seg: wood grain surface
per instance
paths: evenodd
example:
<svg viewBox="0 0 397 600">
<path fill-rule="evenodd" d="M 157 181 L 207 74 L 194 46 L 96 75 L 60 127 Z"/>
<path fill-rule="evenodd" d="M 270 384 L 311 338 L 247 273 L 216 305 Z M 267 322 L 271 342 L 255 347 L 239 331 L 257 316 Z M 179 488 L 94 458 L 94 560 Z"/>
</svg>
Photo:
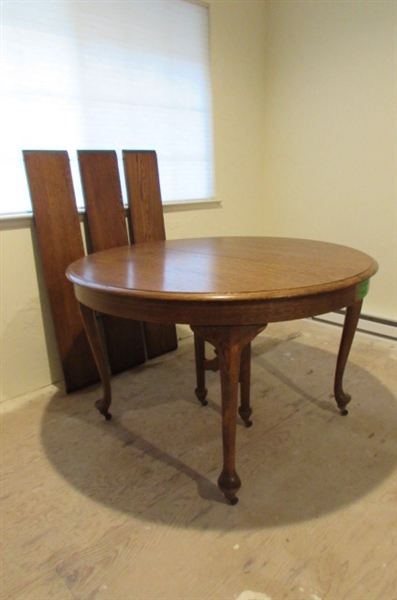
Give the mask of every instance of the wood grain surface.
<svg viewBox="0 0 397 600">
<path fill-rule="evenodd" d="M 43 267 L 64 377 L 67 391 L 72 391 L 98 381 L 99 376 L 82 323 L 72 287 L 65 277 L 65 270 L 69 264 L 85 254 L 84 246 L 76 204 L 68 155 L 66 151 L 24 151 L 23 153 L 35 224 Z"/>
<path fill-rule="evenodd" d="M 377 271 L 377 263 L 365 253 L 346 247 L 322 242 L 284 238 L 234 237 L 217 237 L 186 240 L 174 240 L 119 248 L 80 260 L 68 269 L 68 275 L 74 283 L 102 289 L 108 293 L 119 293 L 150 298 L 184 300 L 224 300 L 228 301 L 298 297 L 342 289 L 366 280 Z"/>
</svg>

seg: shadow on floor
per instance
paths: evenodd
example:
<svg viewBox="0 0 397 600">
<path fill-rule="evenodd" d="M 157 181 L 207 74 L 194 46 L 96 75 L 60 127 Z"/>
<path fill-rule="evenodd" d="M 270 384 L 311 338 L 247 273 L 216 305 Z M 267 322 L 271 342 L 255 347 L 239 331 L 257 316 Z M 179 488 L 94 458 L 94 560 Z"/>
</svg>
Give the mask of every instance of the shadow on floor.
<svg viewBox="0 0 397 600">
<path fill-rule="evenodd" d="M 331 396 L 335 353 L 307 346 L 297 338 L 262 345 L 253 355 L 251 395 L 254 425 L 249 430 L 239 423 L 237 430 L 237 470 L 242 480 L 238 506 L 229 506 L 215 484 L 222 467 L 221 433 L 218 374 L 208 374 L 209 407 L 202 407 L 194 397 L 194 357 L 191 345 L 113 379 L 113 420 L 106 422 L 92 406 L 100 393 L 98 387 L 64 397 L 56 396 L 49 402 L 42 419 L 42 442 L 50 462 L 68 482 L 94 501 L 143 520 L 160 522 L 174 526 L 221 530 L 274 527 L 317 518 L 355 502 L 372 491 L 392 472 L 396 464 L 396 408 L 394 395 L 372 374 L 351 361 L 346 371 L 345 387 L 353 396 L 349 417 L 341 418 Z"/>
</svg>

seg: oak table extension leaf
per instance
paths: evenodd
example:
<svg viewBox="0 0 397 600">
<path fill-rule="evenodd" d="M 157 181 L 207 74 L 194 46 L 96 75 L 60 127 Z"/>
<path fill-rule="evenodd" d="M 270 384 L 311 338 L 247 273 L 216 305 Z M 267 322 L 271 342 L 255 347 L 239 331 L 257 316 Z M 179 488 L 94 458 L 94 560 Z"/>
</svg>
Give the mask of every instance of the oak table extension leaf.
<svg viewBox="0 0 397 600">
<path fill-rule="evenodd" d="M 311 317 L 346 307 L 346 314 L 337 361 L 334 385 L 334 395 L 341 414 L 345 415 L 350 396 L 343 390 L 342 379 L 361 310 L 363 300 L 369 289 L 369 279 L 378 269 L 377 262 L 365 253 L 343 246 L 324 242 L 298 239 L 266 237 L 207 237 L 208 238 L 172 240 L 137 244 L 98 252 L 77 260 L 67 270 L 67 277 L 73 284 L 84 324 L 102 381 L 104 397 L 96 402 L 97 408 L 106 418 L 110 419 L 111 390 L 110 377 L 97 326 L 96 312 L 148 322 L 189 324 L 195 334 L 214 345 L 218 356 L 221 383 L 223 456 L 223 468 L 218 480 L 219 488 L 233 505 L 237 502 L 236 494 L 241 485 L 235 466 L 235 450 L 238 392 L 241 356 L 250 343 L 269 323 Z M 248 425 L 250 413 L 249 395 L 244 394 L 239 414 Z"/>
</svg>

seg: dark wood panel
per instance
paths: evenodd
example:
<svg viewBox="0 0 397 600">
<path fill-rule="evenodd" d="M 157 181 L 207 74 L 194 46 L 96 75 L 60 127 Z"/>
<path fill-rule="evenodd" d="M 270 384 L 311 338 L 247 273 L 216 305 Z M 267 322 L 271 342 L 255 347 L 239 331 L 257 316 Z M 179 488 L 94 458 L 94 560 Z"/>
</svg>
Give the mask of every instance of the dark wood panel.
<svg viewBox="0 0 397 600">
<path fill-rule="evenodd" d="M 85 255 L 78 213 L 76 205 L 68 155 L 66 151 L 23 151 L 26 172 L 40 251 L 43 264 L 45 280 L 48 290 L 52 314 L 67 391 L 73 391 L 99 380 L 99 376 L 83 326 L 72 285 L 65 277 L 66 269 L 72 262 Z"/>
<path fill-rule="evenodd" d="M 123 150 L 123 156 L 124 168 L 133 242 L 138 243 L 165 240 L 165 227 L 161 196 L 157 156 L 155 151 L 143 151 Z M 177 349 L 176 329 L 174 325 L 162 324 L 144 323 L 147 350 L 149 358 L 153 358 L 162 354 Z"/>
<path fill-rule="evenodd" d="M 79 165 L 86 210 L 87 223 L 90 246 L 93 252 L 126 245 L 129 243 L 118 168 L 116 151 L 90 151 L 78 151 Z M 143 335 L 141 323 L 137 321 L 118 318 L 103 314 L 102 318 L 107 347 L 109 361 L 112 373 L 120 372 L 144 362 L 145 354 Z"/>
<path fill-rule="evenodd" d="M 143 151 L 123 150 L 123 158 L 127 193 L 131 222 L 133 242 L 138 243 L 165 240 L 166 236 L 160 186 L 157 156 L 155 151 Z"/>
<path fill-rule="evenodd" d="M 79 166 L 91 244 L 93 252 L 129 244 L 120 183 L 116 151 L 103 151 L 79 150 L 78 155 Z"/>
</svg>

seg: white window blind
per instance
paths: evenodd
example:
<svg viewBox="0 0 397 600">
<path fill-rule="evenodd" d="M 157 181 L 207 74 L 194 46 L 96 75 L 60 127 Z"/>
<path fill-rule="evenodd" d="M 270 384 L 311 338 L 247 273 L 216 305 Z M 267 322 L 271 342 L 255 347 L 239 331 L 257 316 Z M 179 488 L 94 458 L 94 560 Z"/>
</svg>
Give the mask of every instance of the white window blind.
<svg viewBox="0 0 397 600">
<path fill-rule="evenodd" d="M 121 163 L 121 149 L 156 149 L 159 162 L 162 197 L 164 202 L 205 199 L 213 197 L 213 162 L 209 52 L 209 27 L 208 7 L 185 0 L 25 0 L 1 0 L 1 177 L 0 204 L 2 213 L 30 212 L 31 208 L 22 155 L 22 149 L 65 150 L 69 152 L 78 204 L 82 205 L 76 154 L 77 149 L 115 149 Z"/>
</svg>

